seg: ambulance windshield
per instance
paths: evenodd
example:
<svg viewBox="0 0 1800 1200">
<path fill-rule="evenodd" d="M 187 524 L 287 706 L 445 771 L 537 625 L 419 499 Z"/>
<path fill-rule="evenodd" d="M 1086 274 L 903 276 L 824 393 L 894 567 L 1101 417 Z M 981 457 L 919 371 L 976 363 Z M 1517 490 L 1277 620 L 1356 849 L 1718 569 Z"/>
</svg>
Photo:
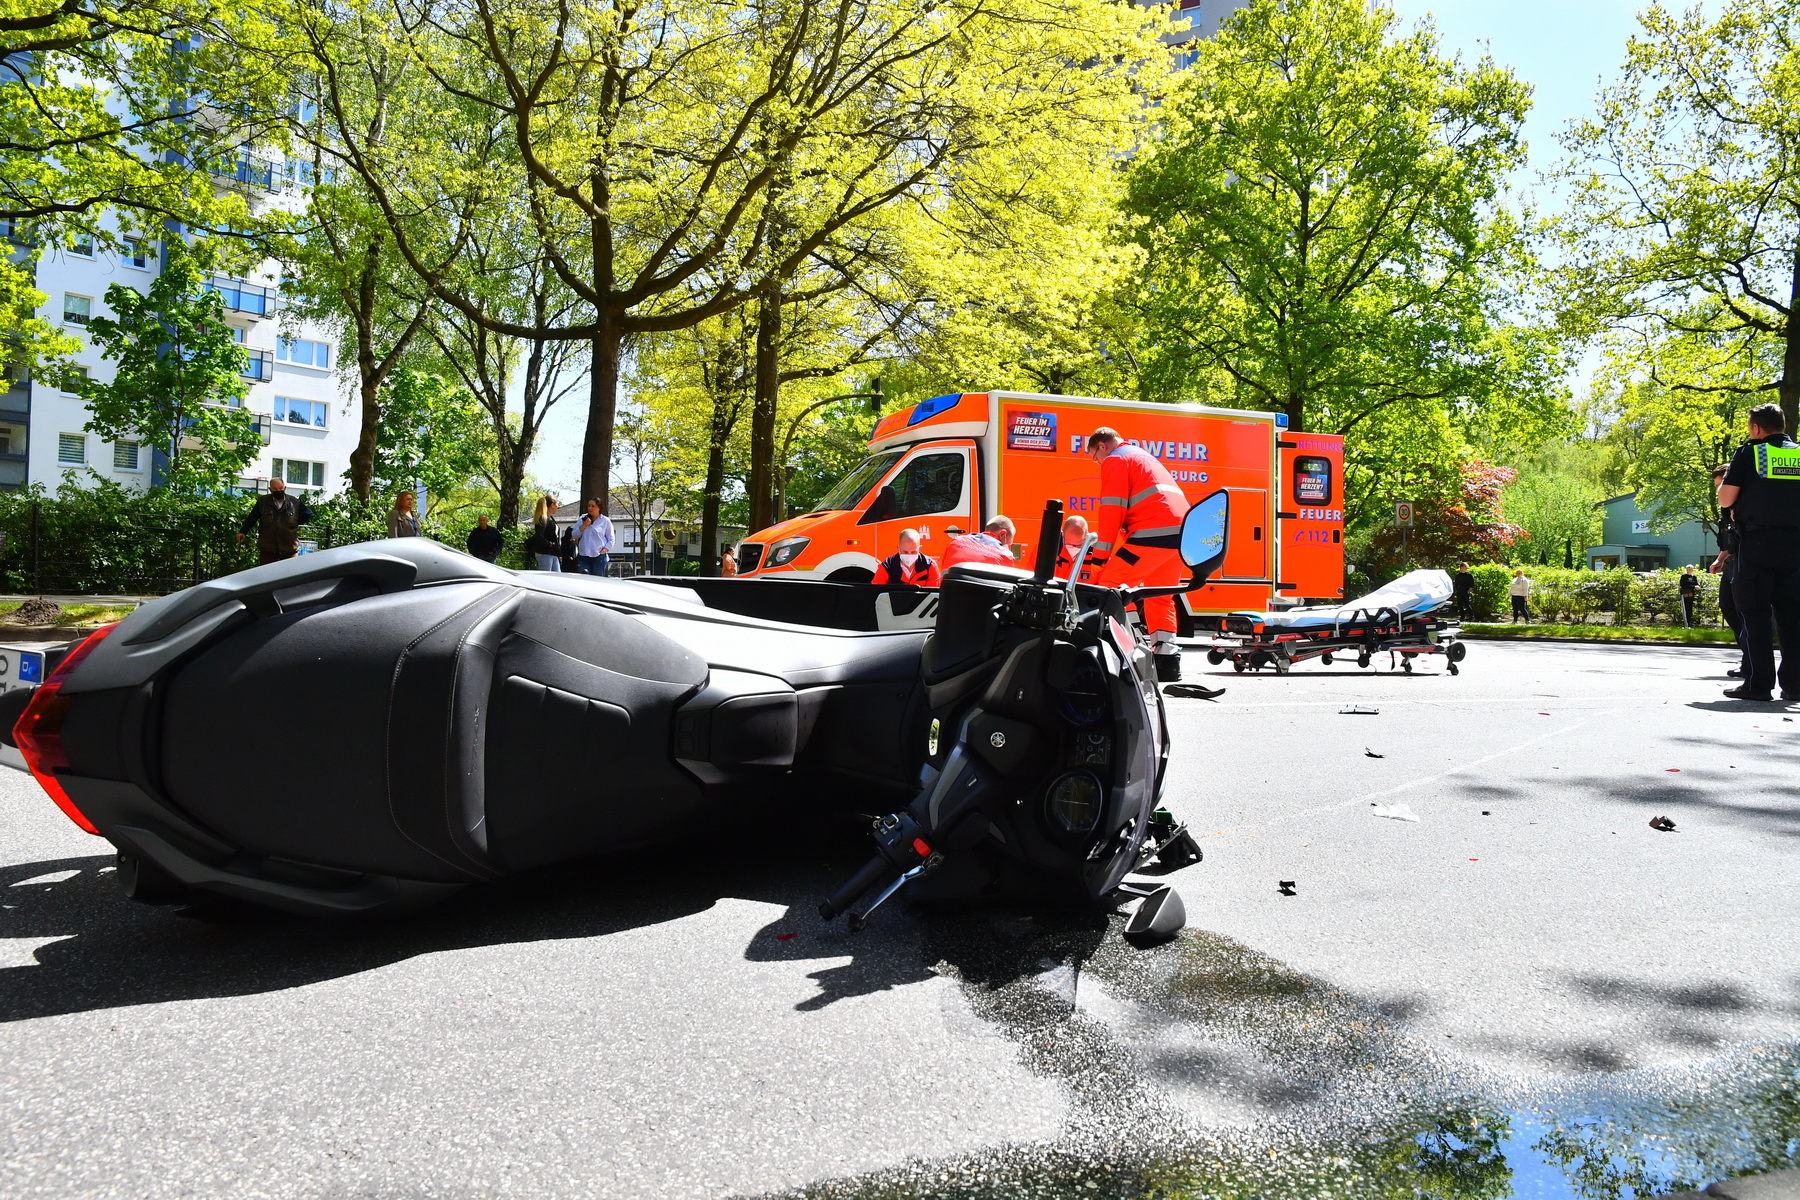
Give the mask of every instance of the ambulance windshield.
<svg viewBox="0 0 1800 1200">
<path fill-rule="evenodd" d="M 901 457 L 902 451 L 895 451 L 868 457 L 824 497 L 813 506 L 813 511 L 845 510 L 852 508 L 891 470 Z"/>
</svg>

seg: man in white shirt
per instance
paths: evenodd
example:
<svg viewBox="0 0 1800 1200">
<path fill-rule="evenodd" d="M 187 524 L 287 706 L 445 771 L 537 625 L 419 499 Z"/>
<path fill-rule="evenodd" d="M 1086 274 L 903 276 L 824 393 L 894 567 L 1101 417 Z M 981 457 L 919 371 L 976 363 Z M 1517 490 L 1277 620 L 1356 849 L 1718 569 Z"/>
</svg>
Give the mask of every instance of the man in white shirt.
<svg viewBox="0 0 1800 1200">
<path fill-rule="evenodd" d="M 576 533 L 577 569 L 579 573 L 598 576 L 606 575 L 610 554 L 614 546 L 614 530 L 609 518 L 602 512 L 598 501 L 591 499 L 587 502 L 587 512 L 581 517 Z"/>
<path fill-rule="evenodd" d="M 1509 595 L 1511 599 L 1511 613 L 1513 621 L 1523 620 L 1529 624 L 1530 618 L 1527 601 L 1532 589 L 1531 580 L 1525 576 L 1522 569 L 1516 569 L 1515 574 L 1509 585 Z"/>
</svg>

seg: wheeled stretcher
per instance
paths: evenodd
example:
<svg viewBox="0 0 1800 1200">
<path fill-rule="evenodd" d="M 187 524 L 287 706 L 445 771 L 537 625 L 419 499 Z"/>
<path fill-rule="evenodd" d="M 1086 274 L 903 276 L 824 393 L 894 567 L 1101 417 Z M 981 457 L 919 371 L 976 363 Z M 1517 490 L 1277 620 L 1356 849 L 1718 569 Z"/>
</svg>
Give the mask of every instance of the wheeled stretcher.
<svg viewBox="0 0 1800 1200">
<path fill-rule="evenodd" d="M 1450 674 L 1456 674 L 1467 649 L 1459 637 L 1460 623 L 1442 614 L 1452 599 L 1452 585 L 1448 574 L 1440 569 L 1412 571 L 1368 594 L 1341 605 L 1292 608 L 1282 611 L 1230 613 L 1223 618 L 1207 652 L 1208 662 L 1217 665 L 1229 659 L 1238 672 L 1271 666 L 1279 673 L 1286 673 L 1294 663 L 1319 658 L 1329 665 L 1336 655 L 1354 655 L 1358 666 L 1368 668 L 1376 654 L 1384 652 L 1406 672 L 1412 672 L 1414 656 L 1444 654 Z"/>
</svg>

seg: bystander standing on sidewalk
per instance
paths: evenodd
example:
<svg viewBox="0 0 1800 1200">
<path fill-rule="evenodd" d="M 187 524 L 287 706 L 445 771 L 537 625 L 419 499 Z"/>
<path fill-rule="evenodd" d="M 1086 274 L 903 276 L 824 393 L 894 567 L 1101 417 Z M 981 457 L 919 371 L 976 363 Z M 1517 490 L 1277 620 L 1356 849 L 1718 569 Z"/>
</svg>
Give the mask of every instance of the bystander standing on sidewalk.
<svg viewBox="0 0 1800 1200">
<path fill-rule="evenodd" d="M 284 480 L 276 476 L 270 480 L 269 491 L 258 497 L 242 524 L 236 540 L 241 543 L 252 530 L 257 534 L 259 565 L 295 557 L 298 550 L 297 528 L 313 519 L 312 511 L 301 498 L 288 496 Z"/>
<path fill-rule="evenodd" d="M 1692 627 L 1694 623 L 1696 602 L 1698 597 L 1699 584 L 1694 565 L 1690 564 L 1684 568 L 1684 572 L 1679 578 L 1680 599 L 1685 627 Z"/>
<path fill-rule="evenodd" d="M 415 537 L 420 535 L 420 525 L 414 493 L 408 490 L 403 490 L 396 496 L 394 505 L 387 516 L 387 533 L 389 538 Z"/>
<path fill-rule="evenodd" d="M 719 577 L 734 577 L 738 575 L 738 567 L 735 556 L 735 548 L 729 544 L 722 546 L 719 564 Z"/>
<path fill-rule="evenodd" d="M 1460 619 L 1467 620 L 1471 616 L 1472 598 L 1475 581 L 1469 564 L 1464 563 L 1452 578 L 1454 610 Z"/>
<path fill-rule="evenodd" d="M 469 531 L 466 541 L 468 552 L 475 557 L 491 563 L 496 563 L 504 545 L 503 537 L 499 530 L 492 527 L 486 514 L 479 514 L 477 526 Z"/>
<path fill-rule="evenodd" d="M 1509 583 L 1508 591 L 1511 602 L 1511 617 L 1514 622 L 1521 620 L 1530 623 L 1528 601 L 1532 588 L 1531 580 L 1526 577 L 1522 569 L 1516 569 L 1513 579 Z"/>
<path fill-rule="evenodd" d="M 587 503 L 587 512 L 582 516 L 576 538 L 577 571 L 584 574 L 602 576 L 606 575 L 610 554 L 614 547 L 614 530 L 609 518 L 604 514 L 597 499 L 589 499 Z"/>
<path fill-rule="evenodd" d="M 533 515 L 533 531 L 528 544 L 528 551 L 535 556 L 538 569 L 544 571 L 561 572 L 559 537 L 555 517 L 556 499 L 545 493 L 536 500 Z"/>
</svg>

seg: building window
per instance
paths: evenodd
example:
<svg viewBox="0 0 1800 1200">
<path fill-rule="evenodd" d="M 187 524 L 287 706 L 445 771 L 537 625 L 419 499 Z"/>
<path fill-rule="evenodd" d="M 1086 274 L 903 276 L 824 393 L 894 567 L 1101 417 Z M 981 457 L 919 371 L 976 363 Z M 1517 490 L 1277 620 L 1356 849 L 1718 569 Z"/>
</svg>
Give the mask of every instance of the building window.
<svg viewBox="0 0 1800 1200">
<path fill-rule="evenodd" d="M 92 301 L 90 297 L 65 293 L 63 304 L 63 322 L 87 327 L 91 319 Z"/>
<path fill-rule="evenodd" d="M 323 369 L 329 368 L 329 347 L 327 343 L 302 339 L 292 339 L 283 337 L 278 339 L 276 357 L 279 361 Z"/>
<path fill-rule="evenodd" d="M 325 463 L 278 458 L 272 460 L 271 478 L 282 478 L 288 486 L 322 489 L 324 485 Z"/>
<path fill-rule="evenodd" d="M 126 263 L 135 268 L 142 269 L 149 269 L 152 254 L 155 252 L 152 244 L 140 238 L 129 237 L 124 240 L 123 258 Z"/>
<path fill-rule="evenodd" d="M 253 349 L 247 351 L 247 361 L 241 373 L 246 378 L 256 381 L 267 381 L 273 378 L 273 357 L 268 350 Z"/>
<path fill-rule="evenodd" d="M 0 455 L 8 455 L 12 454 L 11 443 L 12 430 L 8 429 L 0 429 Z"/>
<path fill-rule="evenodd" d="M 94 257 L 94 242 L 91 234 L 84 232 L 77 232 L 73 237 L 71 248 L 71 253 L 79 257 L 90 258 Z"/>
<path fill-rule="evenodd" d="M 113 465 L 117 471 L 139 471 L 140 444 L 135 441 L 121 441 L 114 444 Z"/>
<path fill-rule="evenodd" d="M 277 396 L 274 400 L 273 416 L 276 422 L 299 426 L 322 429 L 327 428 L 327 403 Z"/>
<path fill-rule="evenodd" d="M 86 435 L 78 433 L 60 433 L 58 437 L 58 463 L 64 465 L 81 466 L 86 464 Z"/>
<path fill-rule="evenodd" d="M 70 364 L 62 379 L 61 390 L 64 394 L 73 396 L 81 394 L 83 385 L 89 376 L 89 367 L 77 364 Z"/>
</svg>

